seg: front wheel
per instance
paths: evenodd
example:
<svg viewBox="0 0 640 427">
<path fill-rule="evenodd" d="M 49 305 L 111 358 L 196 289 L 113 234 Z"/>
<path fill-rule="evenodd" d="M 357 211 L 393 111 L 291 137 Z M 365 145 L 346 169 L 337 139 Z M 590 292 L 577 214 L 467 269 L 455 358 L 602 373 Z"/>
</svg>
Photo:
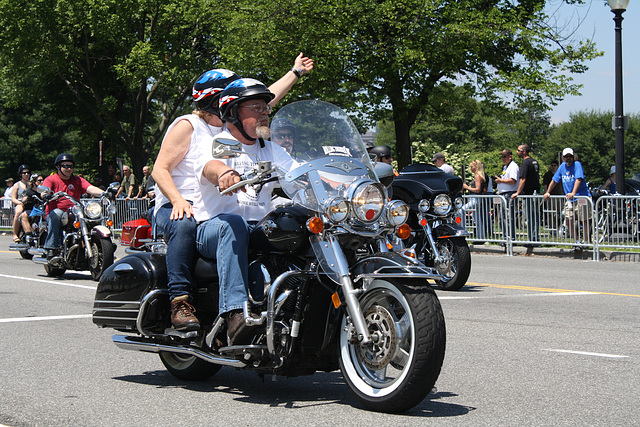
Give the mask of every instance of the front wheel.
<svg viewBox="0 0 640 427">
<path fill-rule="evenodd" d="M 175 353 L 161 352 L 159 355 L 163 364 L 170 373 L 178 379 L 192 381 L 203 381 L 208 379 L 216 373 L 217 373 L 221 366 L 207 362 L 197 357 Z"/>
<path fill-rule="evenodd" d="M 406 281 L 390 280 L 374 280 L 359 300 L 373 344 L 363 345 L 352 340 L 353 325 L 347 314 L 343 314 L 340 336 L 340 368 L 347 385 L 365 407 L 374 411 L 396 413 L 409 409 L 421 402 L 431 391 L 439 375 L 444 358 L 446 337 L 444 317 L 437 297 L 427 282 L 422 286 L 407 285 Z"/>
<path fill-rule="evenodd" d="M 443 275 L 443 279 L 436 281 L 437 285 L 443 290 L 454 291 L 461 289 L 466 283 L 470 274 L 471 266 L 471 259 L 469 247 L 465 239 L 460 238 L 452 239 L 446 238 L 436 240 L 436 246 L 443 261 L 435 263 L 435 267 L 439 274 Z"/>
<path fill-rule="evenodd" d="M 48 264 L 44 264 L 44 268 L 47 275 L 51 277 L 57 277 L 61 276 L 66 272 L 66 268 L 62 268 L 52 267 L 52 266 Z"/>
<path fill-rule="evenodd" d="M 92 256 L 89 263 L 89 269 L 93 280 L 98 281 L 105 270 L 114 263 L 114 258 L 115 247 L 110 238 L 93 238 L 91 241 Z"/>
</svg>

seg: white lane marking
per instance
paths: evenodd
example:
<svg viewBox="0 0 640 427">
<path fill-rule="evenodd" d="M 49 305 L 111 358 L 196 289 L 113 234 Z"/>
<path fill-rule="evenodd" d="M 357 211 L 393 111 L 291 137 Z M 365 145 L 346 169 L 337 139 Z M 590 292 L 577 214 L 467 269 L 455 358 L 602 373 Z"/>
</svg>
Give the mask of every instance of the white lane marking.
<svg viewBox="0 0 640 427">
<path fill-rule="evenodd" d="M 75 315 L 53 316 L 27 317 L 17 318 L 12 318 L 0 319 L 0 323 L 25 322 L 36 321 L 59 320 L 76 319 L 85 318 L 89 318 L 93 315 L 89 314 L 84 314 L 80 315 Z"/>
<path fill-rule="evenodd" d="M 74 287 L 93 290 L 95 291 L 96 287 L 74 284 L 66 282 L 58 281 L 54 281 L 39 279 L 29 278 L 4 274 L 0 274 L 0 277 L 22 280 L 37 282 L 41 283 L 57 285 L 62 286 Z"/>
<path fill-rule="evenodd" d="M 564 353 L 583 355 L 590 356 L 610 358 L 628 358 L 631 356 L 621 355 L 607 354 L 587 352 L 567 350 L 557 349 L 542 349 L 545 351 Z"/>
<path fill-rule="evenodd" d="M 476 296 L 441 296 L 438 293 L 438 300 L 472 299 L 485 299 L 508 298 L 533 297 L 550 296 L 565 296 L 588 295 L 598 295 L 598 293 L 592 292 L 552 292 L 554 293 L 540 292 L 542 293 L 528 294 L 516 294 L 502 295 L 484 296 L 480 295 Z"/>
</svg>

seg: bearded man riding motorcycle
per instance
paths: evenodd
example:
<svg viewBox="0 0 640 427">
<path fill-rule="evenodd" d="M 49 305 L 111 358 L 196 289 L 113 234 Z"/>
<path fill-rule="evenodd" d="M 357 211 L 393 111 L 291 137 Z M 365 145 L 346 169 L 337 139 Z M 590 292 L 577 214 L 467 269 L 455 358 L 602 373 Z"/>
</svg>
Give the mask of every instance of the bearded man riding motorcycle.
<svg viewBox="0 0 640 427">
<path fill-rule="evenodd" d="M 155 220 L 167 243 L 167 254 L 166 258 L 169 292 L 171 304 L 171 322 L 174 329 L 185 332 L 198 330 L 200 325 L 191 302 L 192 274 L 196 249 L 195 244 L 197 223 L 211 218 L 198 212 L 200 204 L 195 202 L 200 198 L 195 166 L 200 154 L 202 145 L 207 145 L 209 155 L 211 151 L 211 145 L 207 143 L 222 130 L 223 123 L 219 116 L 218 103 L 221 92 L 230 83 L 240 78 L 234 73 L 225 69 L 214 69 L 206 72 L 197 79 L 193 87 L 194 113 L 179 117 L 169 126 L 153 169 L 152 176 L 159 190 L 156 194 Z M 294 68 L 269 87 L 276 97 L 271 101 L 272 106 L 285 95 L 298 80 L 301 75 L 309 72 L 313 67 L 313 60 L 300 54 L 295 58 Z M 240 180 L 236 177 L 228 175 L 223 178 L 223 182 L 230 179 Z"/>
<path fill-rule="evenodd" d="M 54 163 L 57 173 L 48 177 L 44 180 L 43 185 L 49 188 L 54 192 L 62 191 L 74 198 L 79 200 L 86 192 L 94 196 L 99 196 L 103 194 L 103 190 L 91 184 L 83 178 L 72 174 L 75 166 L 75 161 L 73 156 L 68 153 L 62 153 L 56 157 Z M 46 216 L 48 233 L 44 244 L 44 248 L 47 252 L 47 259 L 53 258 L 60 247 L 62 242 L 62 230 L 61 217 L 69 208 L 73 206 L 73 202 L 65 198 L 49 202 L 46 207 Z"/>
<path fill-rule="evenodd" d="M 205 257 L 220 260 L 217 264 L 220 288 L 219 297 L 219 313 L 226 317 L 229 345 L 245 344 L 250 335 L 250 327 L 245 323 L 243 308 L 248 299 L 248 257 L 249 237 L 252 226 L 248 222 L 256 221 L 266 214 L 270 206 L 271 189 L 267 183 L 259 193 L 247 187 L 240 194 L 236 189 L 231 196 L 221 196 L 221 192 L 240 181 L 241 174 L 250 170 L 255 166 L 255 157 L 244 154 L 234 158 L 220 160 L 214 159 L 210 149 L 201 162 L 201 193 L 204 211 L 208 213 L 210 219 L 199 225 L 197 232 L 196 245 L 200 254 Z M 275 96 L 265 85 L 255 79 L 240 79 L 229 84 L 221 94 L 220 99 L 221 119 L 226 122 L 226 130 L 217 137 L 242 142 L 243 152 L 252 153 L 261 161 L 271 161 L 273 166 L 288 170 L 295 164 L 284 148 L 263 138 L 269 138 L 269 104 Z"/>
</svg>

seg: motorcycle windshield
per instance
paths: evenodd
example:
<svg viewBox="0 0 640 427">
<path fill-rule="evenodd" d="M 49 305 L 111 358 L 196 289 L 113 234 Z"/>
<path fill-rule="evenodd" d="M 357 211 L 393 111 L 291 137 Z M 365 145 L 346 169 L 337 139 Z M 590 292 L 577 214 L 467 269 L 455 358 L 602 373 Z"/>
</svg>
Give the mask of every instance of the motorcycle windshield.
<svg viewBox="0 0 640 427">
<path fill-rule="evenodd" d="M 345 192 L 351 183 L 363 179 L 368 179 L 378 182 L 372 163 L 360 135 L 352 121 L 344 111 L 335 105 L 320 101 L 300 101 L 288 105 L 279 110 L 272 120 L 272 141 L 280 143 L 279 132 L 286 133 L 294 138 L 290 154 L 299 165 L 290 171 L 280 171 L 279 176 L 280 185 L 289 198 L 295 202 L 315 211 L 320 211 L 326 202 L 336 197 L 345 197 Z"/>
</svg>

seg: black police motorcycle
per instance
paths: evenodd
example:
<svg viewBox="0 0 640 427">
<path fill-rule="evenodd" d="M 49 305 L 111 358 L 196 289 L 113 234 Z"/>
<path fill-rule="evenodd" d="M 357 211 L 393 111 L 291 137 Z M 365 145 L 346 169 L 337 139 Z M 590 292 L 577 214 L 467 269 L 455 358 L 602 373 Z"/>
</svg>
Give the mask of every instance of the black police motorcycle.
<svg viewBox="0 0 640 427">
<path fill-rule="evenodd" d="M 458 213 L 463 204 L 463 200 L 460 196 L 462 189 L 462 179 L 447 173 L 430 164 L 413 164 L 403 169 L 394 180 L 392 186 L 394 197 L 407 203 L 412 211 L 407 221 L 412 230 L 410 238 L 406 240 L 406 244 L 415 248 L 419 258 L 426 266 L 434 267 L 442 277 L 436 281 L 439 287 L 445 290 L 459 290 L 466 284 L 471 268 L 471 257 L 466 238 L 469 234 L 462 225 Z"/>
<path fill-rule="evenodd" d="M 251 238 L 269 242 L 250 248 L 250 301 L 244 307 L 245 322 L 255 333 L 248 345 L 228 345 L 225 319 L 217 313 L 218 283 L 215 261 L 199 258 L 195 267 L 193 301 L 201 326 L 200 331 L 182 332 L 171 328 L 165 259 L 162 252 L 141 251 L 120 259 L 103 274 L 97 289 L 93 311 L 93 322 L 100 327 L 108 327 L 126 333 L 112 336 L 114 343 L 124 349 L 159 353 L 160 359 L 171 374 L 184 380 L 205 380 L 225 366 L 254 370 L 260 375 L 298 376 L 340 369 L 349 388 L 364 406 L 374 411 L 399 412 L 415 406 L 429 394 L 440 372 L 445 352 L 445 325 L 441 306 L 429 282 L 443 278 L 413 258 L 388 249 L 388 238 L 396 233 L 408 237 L 410 230 L 405 223 L 410 211 L 404 202 L 387 200 L 386 188 L 378 180 L 357 130 L 345 112 L 330 104 L 318 101 L 301 101 L 283 107 L 275 117 L 289 120 L 297 129 L 296 149 L 298 166 L 290 171 L 279 171 L 263 160 L 240 184 L 259 188 L 276 177 L 290 202 L 277 206 L 258 223 Z M 219 157 L 244 155 L 237 141 L 216 140 L 213 155 Z"/>
</svg>

